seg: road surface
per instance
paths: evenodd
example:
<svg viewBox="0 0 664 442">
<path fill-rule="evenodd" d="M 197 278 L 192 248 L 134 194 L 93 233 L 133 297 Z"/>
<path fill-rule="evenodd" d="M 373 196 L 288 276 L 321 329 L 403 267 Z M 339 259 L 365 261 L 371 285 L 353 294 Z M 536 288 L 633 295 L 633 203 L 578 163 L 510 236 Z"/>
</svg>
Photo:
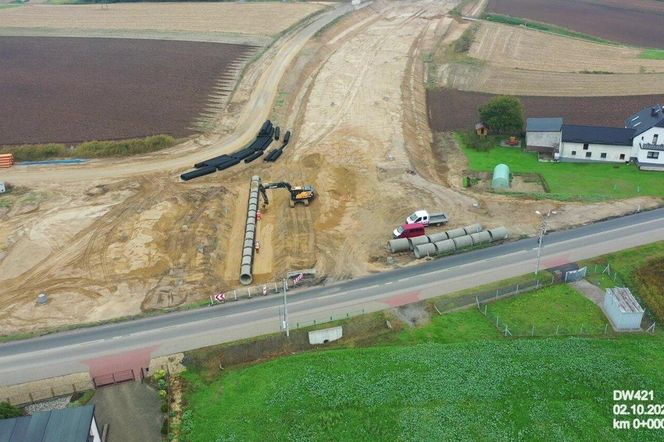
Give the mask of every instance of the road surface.
<svg viewBox="0 0 664 442">
<path fill-rule="evenodd" d="M 282 296 L 271 295 L 211 307 L 62 333 L 0 345 L 0 385 L 9 385 L 87 370 L 107 364 L 109 355 L 140 354 L 155 357 L 279 331 L 280 327 L 279 314 Z M 532 272 L 535 268 L 537 239 L 530 238 L 435 260 L 404 268 L 325 286 L 289 293 L 288 309 L 291 324 L 359 312 L 373 312 Z M 550 234 L 545 237 L 542 253 L 542 268 L 552 267 L 664 239 L 664 209 L 658 209 Z"/>
</svg>

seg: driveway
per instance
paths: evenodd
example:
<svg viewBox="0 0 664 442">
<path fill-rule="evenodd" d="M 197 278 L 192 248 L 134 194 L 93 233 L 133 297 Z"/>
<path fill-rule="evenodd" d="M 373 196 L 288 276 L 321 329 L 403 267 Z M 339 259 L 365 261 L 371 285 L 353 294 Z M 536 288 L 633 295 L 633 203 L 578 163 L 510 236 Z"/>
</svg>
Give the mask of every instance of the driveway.
<svg viewBox="0 0 664 442">
<path fill-rule="evenodd" d="M 95 403 L 95 415 L 100 431 L 104 424 L 109 424 L 107 442 L 142 442 L 161 441 L 161 428 L 163 417 L 160 408 L 161 402 L 157 391 L 143 383 L 135 382 L 126 382 L 119 385 L 104 387 L 97 390 L 90 403 Z"/>
</svg>

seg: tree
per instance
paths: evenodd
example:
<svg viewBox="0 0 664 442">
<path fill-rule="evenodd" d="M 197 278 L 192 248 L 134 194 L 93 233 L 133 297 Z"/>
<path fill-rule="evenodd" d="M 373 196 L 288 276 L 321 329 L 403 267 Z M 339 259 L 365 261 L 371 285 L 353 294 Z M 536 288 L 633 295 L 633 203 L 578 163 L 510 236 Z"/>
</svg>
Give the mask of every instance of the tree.
<svg viewBox="0 0 664 442">
<path fill-rule="evenodd" d="M 491 99 L 488 103 L 479 107 L 478 111 L 481 121 L 495 133 L 504 134 L 516 134 L 522 132 L 524 124 L 524 117 L 522 105 L 518 98 L 509 96 L 500 96 Z"/>
<path fill-rule="evenodd" d="M 22 413 L 20 409 L 12 405 L 7 402 L 0 402 L 0 419 L 10 418 L 22 416 Z"/>
</svg>

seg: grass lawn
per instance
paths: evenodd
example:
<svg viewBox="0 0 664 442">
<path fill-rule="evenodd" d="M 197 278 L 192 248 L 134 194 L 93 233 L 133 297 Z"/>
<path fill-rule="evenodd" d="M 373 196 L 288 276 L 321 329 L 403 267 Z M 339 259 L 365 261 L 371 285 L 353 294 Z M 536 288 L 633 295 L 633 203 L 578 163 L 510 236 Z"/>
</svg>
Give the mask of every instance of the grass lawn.
<svg viewBox="0 0 664 442">
<path fill-rule="evenodd" d="M 190 387 L 186 397 L 188 407 L 182 423 L 183 441 L 340 440 L 346 441 L 541 440 L 545 433 L 550 440 L 664 440 L 662 430 L 612 431 L 612 390 L 617 389 L 652 389 L 656 398 L 664 398 L 664 337 L 632 335 L 617 339 L 593 339 L 567 338 L 496 340 L 455 344 L 427 344 L 334 350 L 296 355 L 245 368 L 230 370 L 208 384 L 195 371 L 183 373 Z"/>
<path fill-rule="evenodd" d="M 426 342 L 432 342 L 444 344 L 482 340 L 500 339 L 501 337 L 496 328 L 481 314 L 474 307 L 449 314 L 445 314 L 433 317 L 430 324 L 423 327 L 413 328 L 404 330 L 401 334 L 396 337 L 395 341 L 403 345 L 416 344 Z"/>
<path fill-rule="evenodd" d="M 658 49 L 649 49 L 645 50 L 639 54 L 639 58 L 646 59 L 664 60 L 664 50 Z"/>
<path fill-rule="evenodd" d="M 556 285 L 514 297 L 488 304 L 487 310 L 490 314 L 488 320 L 494 323 L 495 317 L 499 318 L 501 324 L 507 324 L 513 335 L 529 335 L 534 325 L 534 334 L 554 335 L 557 329 L 561 334 L 578 334 L 583 326 L 584 333 L 603 333 L 607 322 L 600 308 L 572 287 L 568 285 Z"/>
<path fill-rule="evenodd" d="M 649 196 L 664 197 L 664 174 L 657 172 L 639 171 L 634 165 L 620 164 L 576 163 L 563 162 L 555 163 L 542 163 L 537 160 L 537 154 L 525 152 L 519 149 L 502 147 L 497 147 L 484 152 L 466 147 L 461 136 L 457 134 L 456 138 L 468 160 L 471 169 L 477 171 L 491 171 L 499 163 L 507 163 L 512 173 L 538 173 L 543 176 L 550 188 L 551 193 L 533 194 L 539 197 L 566 200 L 599 200 L 614 199 L 648 195 Z"/>
</svg>

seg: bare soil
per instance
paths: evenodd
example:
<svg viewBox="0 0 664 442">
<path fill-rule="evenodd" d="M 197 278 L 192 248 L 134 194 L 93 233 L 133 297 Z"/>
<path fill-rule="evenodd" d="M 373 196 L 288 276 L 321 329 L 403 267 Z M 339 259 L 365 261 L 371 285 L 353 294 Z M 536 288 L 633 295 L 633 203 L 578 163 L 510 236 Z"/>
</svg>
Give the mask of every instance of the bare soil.
<svg viewBox="0 0 664 442">
<path fill-rule="evenodd" d="M 279 2 L 221 3 L 188 3 L 115 3 L 107 5 L 103 8 L 99 5 L 30 5 L 22 7 L 4 9 L 0 10 L 0 28 L 23 28 L 85 30 L 109 30 L 120 33 L 124 31 L 145 30 L 168 32 L 184 32 L 245 34 L 273 36 L 287 29 L 304 18 L 324 8 L 322 4 L 310 2 L 284 3 Z"/>
<path fill-rule="evenodd" d="M 45 143 L 54 142 L 72 143 L 91 140 L 132 138 L 162 133 L 182 137 L 198 132 L 197 120 L 231 92 L 242 67 L 257 48 L 249 46 L 212 43 L 149 40 L 21 37 L 1 37 L 0 42 L 0 102 L 0 145 Z"/>
<path fill-rule="evenodd" d="M 521 17 L 542 22 L 550 23 L 580 32 L 597 36 L 605 39 L 648 48 L 664 48 L 664 29 L 661 25 L 664 21 L 664 6 L 661 2 L 653 0 L 490 0 L 486 11 L 517 17 Z"/>
<path fill-rule="evenodd" d="M 638 95 L 637 96 L 571 97 L 525 96 L 519 97 L 524 107 L 525 114 L 529 117 L 543 117 L 560 116 L 569 124 L 603 125 L 620 127 L 624 125 L 624 118 L 645 107 L 664 102 L 664 95 Z M 494 95 L 484 93 L 454 90 L 450 89 L 433 89 L 427 91 L 427 99 L 431 129 L 438 132 L 463 129 L 471 129 L 478 120 L 477 113 L 477 108 L 491 99 Z"/>
</svg>

